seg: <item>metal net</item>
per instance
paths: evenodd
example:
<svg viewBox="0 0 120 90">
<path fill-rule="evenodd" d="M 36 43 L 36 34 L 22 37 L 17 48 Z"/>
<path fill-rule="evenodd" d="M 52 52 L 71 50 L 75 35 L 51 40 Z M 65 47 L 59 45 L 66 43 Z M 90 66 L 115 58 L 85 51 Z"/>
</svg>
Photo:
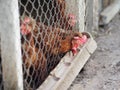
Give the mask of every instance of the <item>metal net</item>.
<svg viewBox="0 0 120 90">
<path fill-rule="evenodd" d="M 73 37 L 73 36 L 78 34 L 79 33 L 74 33 L 73 29 L 74 27 L 75 20 L 72 19 L 76 18 L 72 15 L 70 13 L 69 15 L 65 12 L 66 8 L 66 4 L 65 0 L 17 0 L 19 1 L 20 21 L 21 42 L 22 58 L 23 62 L 23 66 L 24 88 L 28 90 L 32 89 L 33 90 L 38 88 L 43 82 L 47 77 L 52 70 L 54 69 L 61 59 L 67 52 L 71 50 L 71 40 Z"/>
</svg>

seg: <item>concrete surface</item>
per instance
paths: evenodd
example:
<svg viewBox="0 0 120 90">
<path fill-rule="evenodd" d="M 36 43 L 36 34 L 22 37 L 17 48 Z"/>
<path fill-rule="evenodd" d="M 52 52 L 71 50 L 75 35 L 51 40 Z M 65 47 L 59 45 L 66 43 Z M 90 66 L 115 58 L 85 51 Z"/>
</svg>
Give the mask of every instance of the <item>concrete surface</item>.
<svg viewBox="0 0 120 90">
<path fill-rule="evenodd" d="M 96 39 L 95 40 L 97 41 L 98 47 L 97 49 L 92 56 L 88 61 L 83 69 L 76 78 L 73 83 L 68 90 L 120 90 L 120 15 L 116 15 L 112 22 L 110 23 L 109 28 L 110 29 L 100 29 Z"/>
</svg>

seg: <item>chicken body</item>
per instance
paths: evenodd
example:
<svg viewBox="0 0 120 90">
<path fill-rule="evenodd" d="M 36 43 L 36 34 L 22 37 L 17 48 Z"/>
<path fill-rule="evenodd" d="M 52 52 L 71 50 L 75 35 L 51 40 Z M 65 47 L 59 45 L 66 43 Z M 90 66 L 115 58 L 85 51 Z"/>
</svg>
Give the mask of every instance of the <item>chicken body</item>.
<svg viewBox="0 0 120 90">
<path fill-rule="evenodd" d="M 22 25 L 21 23 L 21 28 L 22 34 L 26 34 L 21 36 L 24 36 L 22 42 L 22 51 L 24 52 L 23 55 L 23 61 L 26 68 L 26 69 L 30 68 L 29 69 L 31 68 L 31 65 L 33 69 L 29 71 L 36 71 L 35 72 L 32 77 L 33 79 L 31 86 L 34 87 L 35 83 L 37 86 L 38 87 L 41 83 L 41 82 L 38 81 L 44 81 L 45 78 L 50 72 L 57 64 L 54 63 L 58 63 L 61 59 L 59 56 L 64 54 L 72 50 L 72 45 L 73 47 L 74 43 L 73 41 L 75 41 L 74 38 L 76 36 L 80 37 L 82 36 L 81 33 L 80 33 L 76 31 L 72 31 L 70 30 L 67 32 L 63 29 L 51 27 L 45 25 L 39 22 L 37 22 L 32 18 L 25 16 L 26 17 L 22 20 L 25 21 Z M 29 30 L 28 31 L 24 33 L 25 30 Z M 39 82 L 39 83 L 36 84 L 36 82 Z M 31 76 L 31 72 L 29 73 Z M 37 79 L 36 77 L 37 74 Z"/>
<path fill-rule="evenodd" d="M 24 81 L 24 85 L 29 85 L 29 87 L 33 88 L 33 90 L 39 87 L 40 84 L 44 81 L 47 76 L 47 61 L 44 55 L 42 50 L 39 48 L 35 47 L 35 39 L 32 33 L 33 32 L 29 30 L 30 32 L 27 31 L 27 34 L 26 32 L 24 33 L 25 28 L 26 30 L 30 28 L 31 26 L 30 27 L 28 26 L 32 24 L 26 22 L 23 23 L 22 21 L 21 26 L 21 35 L 22 53 L 23 66 L 24 74 L 24 78 L 26 81 L 26 82 Z M 26 25 L 22 25 L 22 24 L 26 24 L 27 23 L 28 27 Z M 32 81 L 29 80 L 33 79 L 32 80 Z"/>
<path fill-rule="evenodd" d="M 33 35 L 35 38 L 35 43 L 37 48 L 42 48 L 46 49 L 46 52 L 48 52 L 52 54 L 56 54 L 55 55 L 62 53 L 65 53 L 71 50 L 72 45 L 72 41 L 74 38 L 74 36 L 82 37 L 82 34 L 79 32 L 75 31 L 71 31 L 71 30 L 67 32 L 66 31 L 66 30 L 58 28 L 50 27 L 38 22 L 36 24 L 35 21 L 33 18 L 26 17 L 26 19 L 29 19 L 29 25 L 27 27 L 33 31 Z"/>
</svg>

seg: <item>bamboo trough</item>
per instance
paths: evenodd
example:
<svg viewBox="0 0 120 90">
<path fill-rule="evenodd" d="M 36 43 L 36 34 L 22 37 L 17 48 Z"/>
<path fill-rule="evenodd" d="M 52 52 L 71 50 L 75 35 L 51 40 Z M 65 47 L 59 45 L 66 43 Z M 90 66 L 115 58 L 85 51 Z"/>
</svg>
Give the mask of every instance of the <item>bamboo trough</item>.
<svg viewBox="0 0 120 90">
<path fill-rule="evenodd" d="M 88 40 L 80 50 L 78 54 L 74 56 L 73 56 L 71 52 L 69 52 L 64 56 L 60 62 L 56 67 L 50 74 L 47 78 L 43 83 L 37 90 L 67 90 L 68 87 L 69 89 L 69 87 L 80 71 L 86 63 L 87 62 L 89 58 L 95 50 L 97 47 L 97 45 L 95 41 L 89 33 L 85 32 L 83 33 L 87 33 L 85 34 L 89 35 L 89 39 Z"/>
</svg>

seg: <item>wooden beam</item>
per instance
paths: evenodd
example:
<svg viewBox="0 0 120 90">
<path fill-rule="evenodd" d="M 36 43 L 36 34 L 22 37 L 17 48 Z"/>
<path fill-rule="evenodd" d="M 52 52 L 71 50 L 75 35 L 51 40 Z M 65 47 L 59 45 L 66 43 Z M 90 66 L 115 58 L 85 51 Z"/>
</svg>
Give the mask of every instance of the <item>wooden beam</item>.
<svg viewBox="0 0 120 90">
<path fill-rule="evenodd" d="M 101 24 L 103 25 L 104 24 L 108 24 L 119 11 L 120 9 L 120 0 L 115 0 L 114 2 L 102 11 L 100 15 L 101 15 Z"/>
</svg>

